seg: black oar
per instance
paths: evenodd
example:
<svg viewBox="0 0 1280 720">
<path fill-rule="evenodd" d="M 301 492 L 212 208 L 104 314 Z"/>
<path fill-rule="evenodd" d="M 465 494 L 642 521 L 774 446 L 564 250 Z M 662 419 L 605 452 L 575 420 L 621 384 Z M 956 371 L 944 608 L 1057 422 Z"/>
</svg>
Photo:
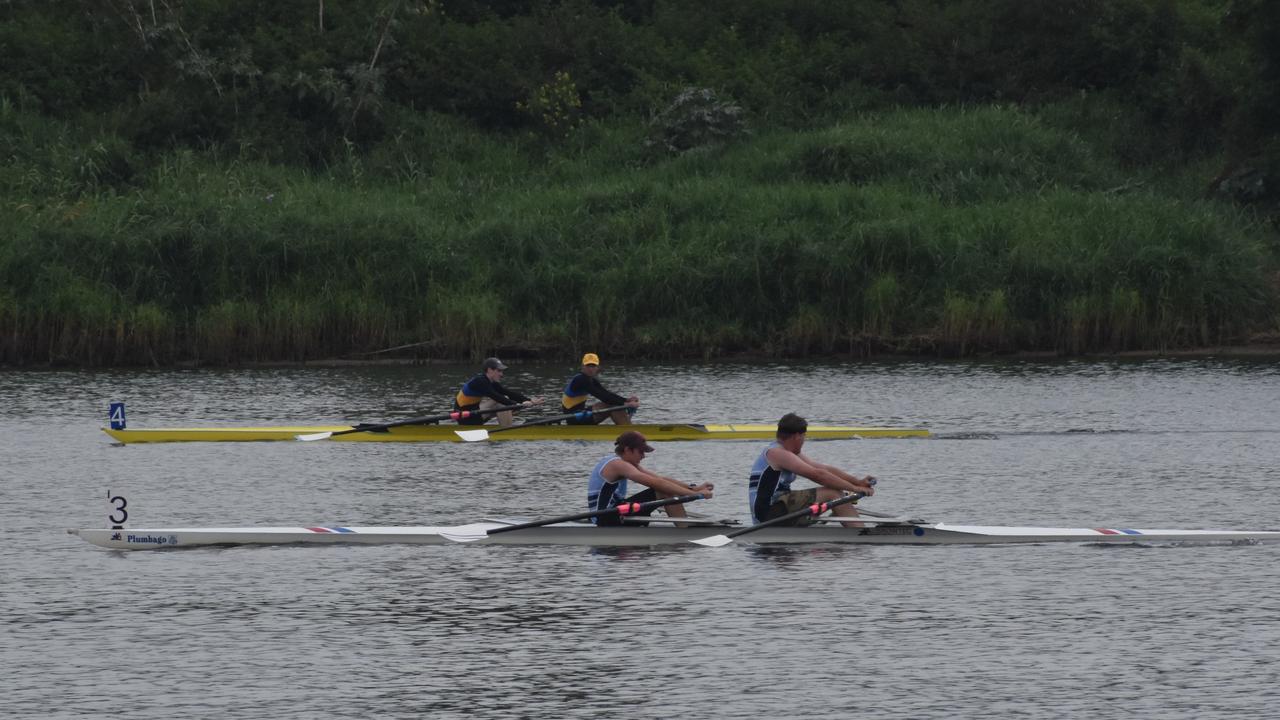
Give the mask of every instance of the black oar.
<svg viewBox="0 0 1280 720">
<path fill-rule="evenodd" d="M 495 534 L 602 516 L 615 515 L 633 515 L 645 513 L 657 508 L 674 504 L 690 502 L 704 498 L 703 494 L 692 494 L 640 503 L 627 503 L 606 509 L 568 515 L 495 528 L 482 524 L 467 525 L 442 530 L 439 534 L 447 539 L 457 542 L 471 542 L 484 539 Z"/>
<path fill-rule="evenodd" d="M 477 411 L 455 411 L 445 414 L 421 417 L 381 424 L 363 424 L 355 426 L 348 430 L 323 432 L 311 434 L 302 434 L 294 436 L 296 440 L 306 442 L 321 440 L 336 436 L 362 432 L 373 432 L 401 426 L 421 424 L 443 420 L 459 420 L 465 418 L 495 413 L 520 408 L 522 405 L 512 405 Z"/>
<path fill-rule="evenodd" d="M 458 436 L 467 442 L 485 441 L 492 434 L 534 426 L 555 423 L 570 419 L 586 419 L 598 414 L 602 414 L 620 410 L 626 410 L 626 405 L 594 410 L 587 410 L 539 419 L 516 425 L 498 428 L 491 431 L 483 429 L 473 430 L 461 430 L 455 431 Z"/>
<path fill-rule="evenodd" d="M 855 502 L 864 496 L 864 493 L 859 492 L 831 501 L 813 504 L 799 510 L 727 534 L 717 535 L 690 541 L 694 543 L 710 547 L 719 547 L 730 543 L 734 538 L 772 526 L 785 523 L 802 517 L 820 515 L 830 509 L 848 503 Z M 849 521 L 857 521 L 852 516 Z"/>
</svg>

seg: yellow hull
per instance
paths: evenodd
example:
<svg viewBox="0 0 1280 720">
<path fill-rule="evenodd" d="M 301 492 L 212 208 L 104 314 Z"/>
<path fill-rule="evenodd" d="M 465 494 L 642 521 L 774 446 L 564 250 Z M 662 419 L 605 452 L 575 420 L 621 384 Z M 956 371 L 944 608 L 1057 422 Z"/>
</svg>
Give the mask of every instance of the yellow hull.
<svg viewBox="0 0 1280 720">
<path fill-rule="evenodd" d="M 461 441 L 455 431 L 484 428 L 490 432 L 490 440 L 562 440 L 613 441 L 623 430 L 639 430 L 651 441 L 674 441 L 747 439 L 752 440 L 773 439 L 777 427 L 770 424 L 638 424 L 623 427 L 610 424 L 587 426 L 544 425 L 498 432 L 498 425 L 462 426 L 449 424 L 402 426 L 379 432 L 360 432 L 331 437 L 330 441 L 369 442 L 404 442 Z M 143 430 L 102 429 L 120 443 L 189 442 L 282 441 L 295 440 L 295 435 L 350 430 L 350 425 L 323 426 L 236 427 L 218 428 L 163 428 Z M 881 437 L 901 438 L 929 436 L 925 429 L 899 428 L 823 426 L 810 425 L 807 435 L 808 439 L 837 439 Z"/>
</svg>

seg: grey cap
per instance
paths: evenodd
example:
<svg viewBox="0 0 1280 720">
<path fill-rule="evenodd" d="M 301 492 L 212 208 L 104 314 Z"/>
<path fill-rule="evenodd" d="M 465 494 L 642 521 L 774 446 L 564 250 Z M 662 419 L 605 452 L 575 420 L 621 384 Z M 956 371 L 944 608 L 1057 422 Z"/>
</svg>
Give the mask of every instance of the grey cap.
<svg viewBox="0 0 1280 720">
<path fill-rule="evenodd" d="M 489 357 L 483 363 L 483 369 L 492 369 L 505 370 L 508 366 L 503 363 L 498 357 Z"/>
</svg>

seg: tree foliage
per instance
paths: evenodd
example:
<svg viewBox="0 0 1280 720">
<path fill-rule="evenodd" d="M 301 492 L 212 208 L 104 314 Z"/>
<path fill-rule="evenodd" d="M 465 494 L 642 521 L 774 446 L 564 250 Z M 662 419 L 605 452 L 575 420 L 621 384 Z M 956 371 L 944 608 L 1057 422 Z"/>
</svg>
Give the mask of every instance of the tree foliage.
<svg viewBox="0 0 1280 720">
<path fill-rule="evenodd" d="M 229 0 L 28 0 L 0 5 L 0 94 L 53 117 L 79 120 L 88 114 L 141 149 L 173 146 L 250 148 L 280 161 L 322 162 L 351 143 L 366 148 L 399 131 L 387 123 L 401 111 L 450 113 L 484 128 L 546 128 L 556 114 L 554 138 L 583 119 L 657 114 L 685 87 L 705 87 L 734 99 L 762 125 L 805 126 L 885 106 L 1045 101 L 1081 93 L 1112 93 L 1139 107 L 1162 142 L 1188 151 L 1231 143 L 1256 151 L 1274 132 L 1267 121 L 1280 107 L 1277 3 L 1266 0 L 855 0 L 839 3 L 780 0 L 636 0 L 405 0 L 233 2 Z"/>
</svg>

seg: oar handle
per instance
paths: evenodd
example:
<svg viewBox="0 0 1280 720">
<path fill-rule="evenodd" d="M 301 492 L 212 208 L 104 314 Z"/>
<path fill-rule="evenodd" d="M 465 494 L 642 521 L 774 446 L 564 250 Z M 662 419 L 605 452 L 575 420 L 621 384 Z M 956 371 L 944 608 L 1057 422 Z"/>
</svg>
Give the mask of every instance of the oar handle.
<svg viewBox="0 0 1280 720">
<path fill-rule="evenodd" d="M 409 425 L 420 424 L 442 420 L 458 420 L 470 417 L 485 415 L 516 409 L 522 406 L 517 404 L 483 410 L 465 411 L 453 411 L 449 413 L 408 419 L 389 423 L 373 424 L 363 424 L 350 429 L 335 432 L 330 436 L 342 435 L 360 432 L 369 432 Z"/>
<path fill-rule="evenodd" d="M 486 534 L 489 535 L 565 522 L 615 514 L 620 515 L 633 515 L 646 513 L 654 509 L 669 505 L 695 501 L 705 498 L 701 493 L 680 496 L 641 503 L 627 503 L 602 510 L 593 511 L 564 516 L 543 520 L 534 521 L 488 530 Z"/>
<path fill-rule="evenodd" d="M 772 519 L 726 534 L 725 538 L 733 538 L 768 527 L 780 524 L 803 517 L 819 515 L 834 507 L 855 502 L 865 496 L 865 493 L 859 492 L 831 501 L 816 503 L 776 518 Z"/>
<path fill-rule="evenodd" d="M 598 414 L 602 414 L 624 409 L 628 406 L 623 405 L 595 410 L 585 410 L 577 412 L 564 414 L 498 428 L 487 431 L 491 434 L 533 426 L 549 424 L 569 419 L 585 419 Z"/>
</svg>

